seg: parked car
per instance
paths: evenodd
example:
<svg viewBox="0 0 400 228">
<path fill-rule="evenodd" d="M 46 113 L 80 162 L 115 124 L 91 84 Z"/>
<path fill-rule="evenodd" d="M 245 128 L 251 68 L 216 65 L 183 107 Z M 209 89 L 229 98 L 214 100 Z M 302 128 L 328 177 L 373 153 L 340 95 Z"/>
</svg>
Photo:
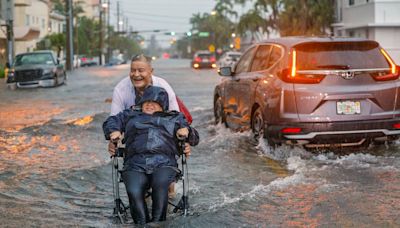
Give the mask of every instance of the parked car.
<svg viewBox="0 0 400 228">
<path fill-rule="evenodd" d="M 191 67 L 196 69 L 205 68 L 216 68 L 216 59 L 214 55 L 211 52 L 204 50 L 200 51 L 196 51 L 191 62 Z"/>
<path fill-rule="evenodd" d="M 398 139 L 400 134 L 400 88 L 399 73 L 400 67 L 396 65 L 387 53 L 377 42 L 360 38 L 310 37 L 288 37 L 268 40 L 251 46 L 242 56 L 232 72 L 229 66 L 221 68 L 220 73 L 224 78 L 220 84 L 216 86 L 214 94 L 214 113 L 216 122 L 223 122 L 229 127 L 235 129 L 251 129 L 256 137 L 264 136 L 270 145 L 283 144 L 302 145 L 307 148 L 334 146 L 353 146 L 364 145 L 370 141 L 383 142 Z"/>
<path fill-rule="evenodd" d="M 111 66 L 124 64 L 127 62 L 123 60 L 118 58 L 111 58 L 107 64 L 105 65 L 107 66 Z"/>
<path fill-rule="evenodd" d="M 84 55 L 83 55 L 79 57 L 80 62 L 80 66 L 82 67 L 89 66 L 94 66 L 98 65 L 98 61 L 93 57 L 88 57 Z"/>
<path fill-rule="evenodd" d="M 66 73 L 63 66 L 55 56 L 52 51 L 37 51 L 33 52 L 29 52 L 16 55 L 12 68 L 9 74 L 9 83 L 16 83 L 17 87 L 35 87 L 42 86 L 40 87 L 56 86 L 62 84 L 66 81 Z"/>
<path fill-rule="evenodd" d="M 242 54 L 241 52 L 231 51 L 227 51 L 221 56 L 218 62 L 219 67 L 231 66 L 232 68 L 235 65 L 241 56 Z"/>
</svg>

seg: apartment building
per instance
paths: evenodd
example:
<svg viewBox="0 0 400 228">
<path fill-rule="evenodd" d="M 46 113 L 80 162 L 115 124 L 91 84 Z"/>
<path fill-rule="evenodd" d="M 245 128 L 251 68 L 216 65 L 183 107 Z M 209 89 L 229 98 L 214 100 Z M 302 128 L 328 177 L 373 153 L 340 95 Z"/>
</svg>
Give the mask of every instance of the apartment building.
<svg viewBox="0 0 400 228">
<path fill-rule="evenodd" d="M 334 34 L 337 36 L 341 36 L 360 37 L 378 41 L 382 47 L 386 49 L 398 64 L 400 64 L 400 0 L 336 0 L 336 22 L 332 25 L 334 29 Z"/>
<path fill-rule="evenodd" d="M 13 0 L 14 2 L 13 12 L 14 24 L 14 32 L 15 42 L 14 49 L 16 54 L 23 52 L 32 51 L 36 49 L 36 44 L 46 36 L 53 33 L 61 33 L 65 32 L 66 22 L 66 17 L 52 10 L 53 6 L 50 0 Z M 98 18 L 99 12 L 99 0 L 89 0 L 87 1 L 79 1 L 79 3 L 85 12 L 78 16 L 85 16 L 89 18 Z M 0 62 L 4 62 L 5 57 L 6 37 L 5 28 L 0 29 Z M 6 13 L 5 10 L 6 0 L 0 0 L 0 16 L 1 24 L 5 24 L 5 17 Z M 79 0 L 73 0 L 74 4 Z"/>
</svg>

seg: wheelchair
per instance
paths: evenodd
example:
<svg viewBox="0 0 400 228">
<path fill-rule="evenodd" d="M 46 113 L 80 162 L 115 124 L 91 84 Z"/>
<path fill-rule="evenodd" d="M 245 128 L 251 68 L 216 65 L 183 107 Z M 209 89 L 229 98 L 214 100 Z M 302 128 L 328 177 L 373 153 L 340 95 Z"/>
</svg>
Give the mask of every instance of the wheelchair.
<svg viewBox="0 0 400 228">
<path fill-rule="evenodd" d="M 122 224 L 126 224 L 128 220 L 129 210 L 130 210 L 129 205 L 125 205 L 120 196 L 120 185 L 123 181 L 121 176 L 122 174 L 123 162 L 122 162 L 124 155 L 125 148 L 118 146 L 116 153 L 112 158 L 112 171 L 113 193 L 114 200 L 113 217 L 117 223 Z M 181 158 L 180 168 L 177 169 L 176 183 L 180 180 L 182 181 L 182 195 L 180 199 L 176 205 L 169 201 L 169 205 L 173 206 L 172 212 L 176 213 L 180 212 L 182 216 L 187 216 L 189 212 L 189 194 L 188 196 L 189 187 L 188 170 L 187 166 L 186 157 L 183 153 L 185 146 L 184 141 L 179 141 L 179 146 L 178 150 Z M 150 196 L 150 194 L 148 191 L 146 198 Z"/>
</svg>

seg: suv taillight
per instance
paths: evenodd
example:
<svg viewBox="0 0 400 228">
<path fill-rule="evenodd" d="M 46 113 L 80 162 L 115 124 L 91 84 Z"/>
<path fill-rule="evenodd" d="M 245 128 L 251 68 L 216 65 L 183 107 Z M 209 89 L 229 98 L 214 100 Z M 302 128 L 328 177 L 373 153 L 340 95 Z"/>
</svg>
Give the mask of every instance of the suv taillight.
<svg viewBox="0 0 400 228">
<path fill-rule="evenodd" d="M 376 82 L 377 81 L 386 81 L 395 80 L 399 78 L 400 74 L 400 67 L 398 66 L 397 66 L 384 49 L 382 49 L 380 50 L 390 65 L 390 71 L 384 71 L 372 73 L 370 74 Z"/>
<path fill-rule="evenodd" d="M 199 57 L 196 57 L 195 60 L 195 62 L 201 62 L 203 60 Z"/>
<path fill-rule="evenodd" d="M 377 81 L 387 81 L 394 80 L 398 79 L 400 75 L 399 74 L 398 69 L 397 72 L 393 73 L 390 72 L 392 71 L 386 71 L 371 73 L 370 74 L 376 82 Z"/>
<path fill-rule="evenodd" d="M 216 60 L 217 59 L 213 56 L 211 57 L 210 58 L 210 62 L 215 62 Z"/>
<path fill-rule="evenodd" d="M 293 49 L 292 52 L 291 66 L 290 70 L 286 69 L 282 71 L 281 76 L 282 80 L 289 83 L 310 84 L 315 84 L 319 83 L 324 79 L 326 75 L 324 74 L 312 74 L 308 73 L 298 72 L 296 66 L 296 59 L 297 57 L 296 50 Z"/>
</svg>

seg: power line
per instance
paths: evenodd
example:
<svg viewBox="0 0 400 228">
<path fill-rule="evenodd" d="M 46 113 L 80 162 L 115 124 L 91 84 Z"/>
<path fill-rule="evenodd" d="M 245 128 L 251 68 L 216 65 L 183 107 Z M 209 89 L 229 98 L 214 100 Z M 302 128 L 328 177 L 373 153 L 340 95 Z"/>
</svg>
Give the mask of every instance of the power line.
<svg viewBox="0 0 400 228">
<path fill-rule="evenodd" d="M 174 18 L 187 19 L 187 17 L 183 17 L 168 15 L 151 14 L 138 12 L 128 10 L 124 9 L 124 13 L 128 12 L 128 13 L 137 15 L 148 16 L 157 17 L 170 18 L 170 19 Z"/>
<path fill-rule="evenodd" d="M 161 22 L 170 24 L 187 25 L 189 24 L 189 20 L 186 24 L 186 22 L 179 22 L 175 21 L 173 22 L 169 21 L 165 21 L 165 19 L 161 20 L 152 19 L 140 18 L 130 16 L 128 17 L 133 19 L 134 22 L 136 20 L 141 21 L 152 22 L 159 23 Z"/>
</svg>

